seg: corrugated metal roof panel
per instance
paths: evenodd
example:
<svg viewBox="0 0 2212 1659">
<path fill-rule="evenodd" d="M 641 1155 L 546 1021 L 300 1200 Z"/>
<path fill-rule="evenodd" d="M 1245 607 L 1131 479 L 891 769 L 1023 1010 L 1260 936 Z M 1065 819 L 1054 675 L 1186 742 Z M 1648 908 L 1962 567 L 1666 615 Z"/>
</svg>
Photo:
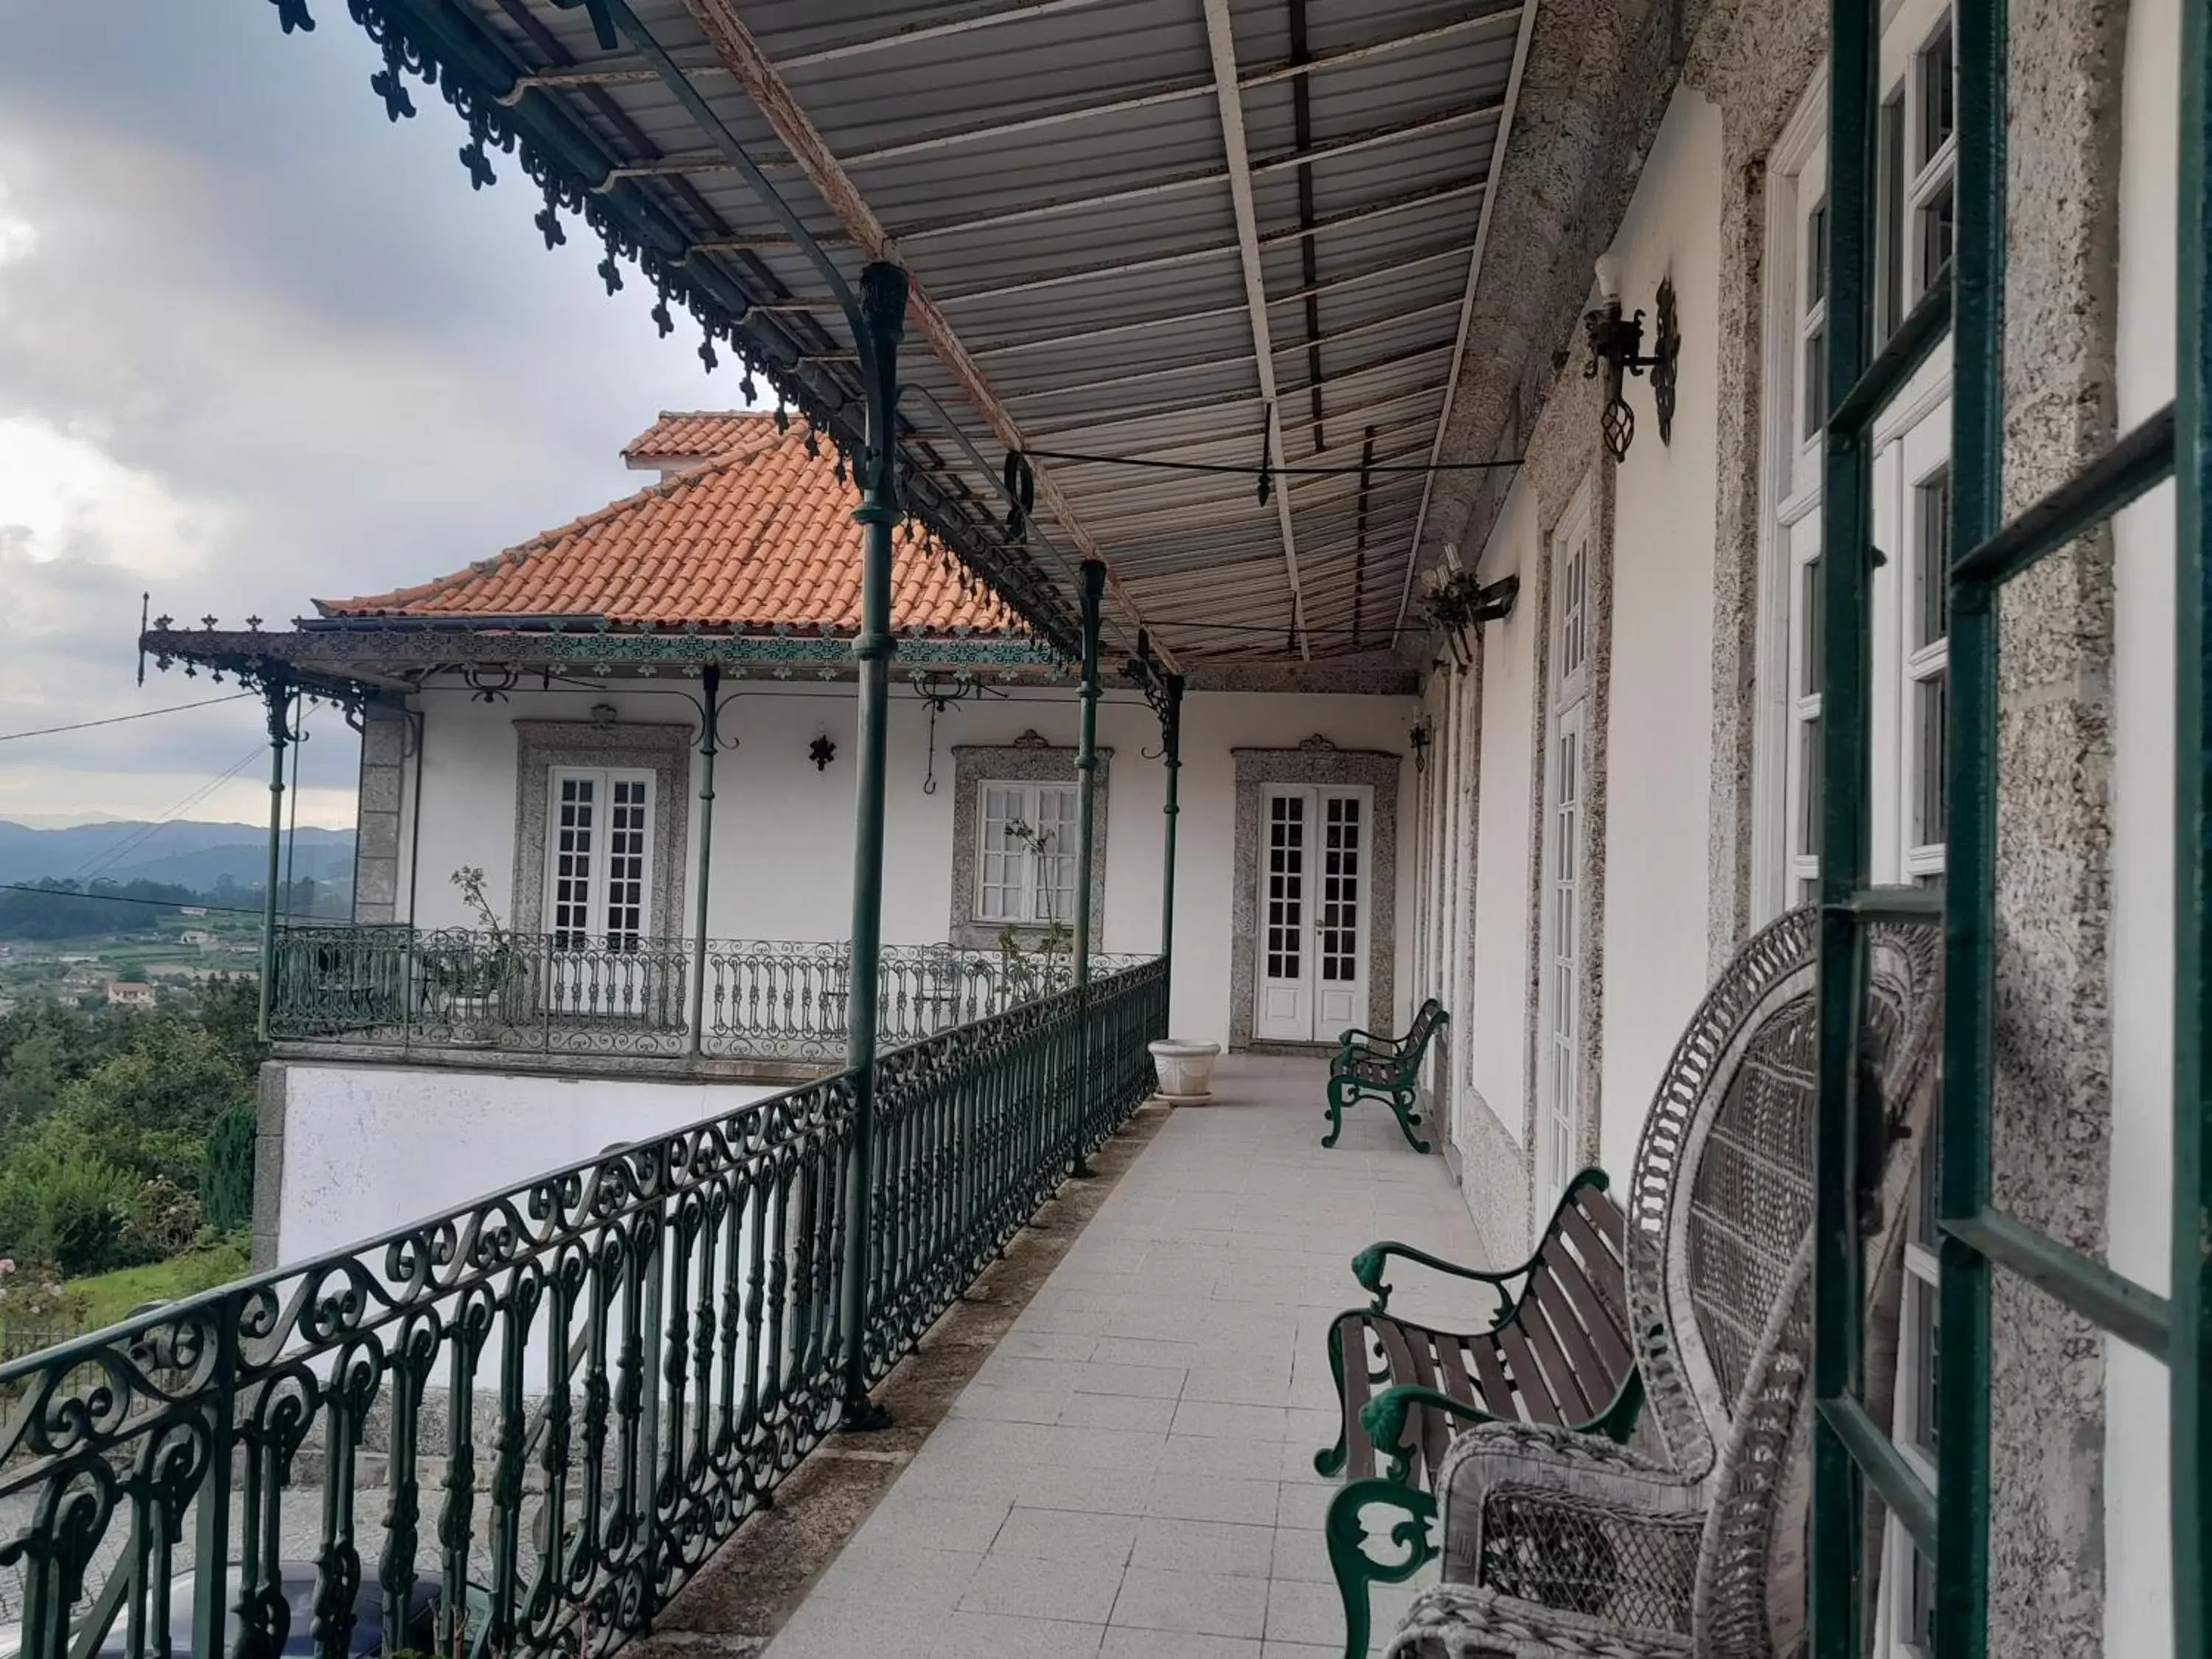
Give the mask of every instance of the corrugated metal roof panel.
<svg viewBox="0 0 2212 1659">
<path fill-rule="evenodd" d="M 631 0 L 637 18 L 682 69 L 687 89 L 637 76 L 638 55 L 599 46 L 588 13 L 544 0 L 453 0 L 520 71 L 551 76 L 544 98 L 621 170 L 614 187 L 690 244 L 683 267 L 744 301 L 833 407 L 850 404 L 852 339 L 820 270 L 720 150 L 726 135 L 744 147 L 848 285 L 866 261 L 847 203 L 825 198 L 694 17 L 724 9 L 745 31 L 962 347 L 943 362 L 912 319 L 902 364 L 917 435 L 908 452 L 946 513 L 984 526 L 999 515 L 994 473 L 1006 447 L 965 376 L 976 374 L 1030 447 L 1252 467 L 1266 420 L 1245 265 L 1257 263 L 1287 462 L 1352 465 L 1371 428 L 1377 459 L 1424 463 L 1437 428 L 1516 38 L 1517 9 L 1489 0 L 1230 0 L 1257 244 L 1242 250 L 1204 8 L 1192 0 Z M 1157 635 L 1190 657 L 1280 655 L 1290 647 L 1291 580 L 1278 507 L 1259 502 L 1255 477 L 1038 459 L 1067 515 L 1039 494 L 1034 566 L 1072 592 L 1060 558 L 1086 544 L 1107 556 Z M 1410 553 L 1422 476 L 1281 477 L 1310 626 L 1386 629 Z M 1291 66 L 1299 21 L 1310 69 Z M 1315 636 L 1310 649 L 1340 653 L 1342 640 Z M 684 94 L 703 100 L 713 121 L 696 119 Z"/>
</svg>

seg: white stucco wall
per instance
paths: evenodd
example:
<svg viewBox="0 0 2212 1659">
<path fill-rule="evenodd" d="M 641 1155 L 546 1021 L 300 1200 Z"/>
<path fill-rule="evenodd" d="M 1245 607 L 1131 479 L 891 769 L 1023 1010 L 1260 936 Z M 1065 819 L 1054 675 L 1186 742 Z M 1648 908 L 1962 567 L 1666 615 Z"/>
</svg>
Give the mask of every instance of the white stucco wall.
<svg viewBox="0 0 2212 1659">
<path fill-rule="evenodd" d="M 1718 108 L 1687 89 L 1673 98 L 1613 248 L 1621 264 L 1623 305 L 1650 309 L 1660 281 L 1672 276 L 1683 340 L 1671 441 L 1661 442 L 1648 385 L 1632 381 L 1626 394 L 1638 422 L 1632 447 L 1616 470 L 1611 681 L 1607 757 L 1603 1039 L 1601 1076 L 1600 1163 L 1625 1178 L 1658 1077 L 1706 986 L 1707 865 L 1711 729 L 1711 614 L 1716 503 L 1722 125 Z"/>
<path fill-rule="evenodd" d="M 463 1069 L 287 1062 L 284 1072 L 285 1103 L 278 1256 L 287 1264 L 359 1242 L 595 1155 L 612 1146 L 645 1139 L 731 1110 L 774 1092 L 771 1085 L 576 1077 L 528 1076 Z"/>
<path fill-rule="evenodd" d="M 2111 1267 L 2163 1294 L 2170 1284 L 2173 873 L 2174 490 L 2169 482 L 2122 514 L 2116 523 L 2112 940 L 2112 1103 L 2107 1255 Z M 2127 430 L 2174 395 L 2178 80 L 2180 0 L 2135 0 L 2129 11 L 2123 100 L 2118 357 L 2118 422 Z M 2172 1652 L 2166 1367 L 2117 1339 L 2106 1339 L 2106 1653 L 2150 1659 Z"/>
<path fill-rule="evenodd" d="M 1475 962 L 1470 1022 L 1462 1040 L 1472 1040 L 1474 1091 L 1516 1146 L 1524 1141 L 1526 1074 L 1533 759 L 1531 746 L 1535 647 L 1540 625 L 1531 584 L 1536 580 L 1537 529 L 1532 494 L 1516 484 L 1507 498 L 1480 568 L 1486 581 L 1518 574 L 1522 582 L 1522 598 L 1510 618 L 1485 629 L 1482 775 L 1474 911 L 1480 946 Z"/>
<path fill-rule="evenodd" d="M 708 932 L 715 938 L 835 940 L 848 935 L 852 865 L 854 701 L 848 685 L 744 683 L 724 715 L 723 733 L 739 741 L 719 760 Z M 1291 747 L 1318 733 L 1340 747 L 1404 753 L 1416 706 L 1409 696 L 1196 693 L 1185 701 L 1179 835 L 1174 1026 L 1178 1035 L 1226 1042 L 1230 1026 L 1230 917 L 1233 895 L 1234 747 Z M 467 921 L 447 877 L 461 864 L 482 865 L 501 916 L 512 917 L 517 719 L 587 720 L 593 704 L 612 704 L 620 721 L 669 722 L 696 718 L 678 696 L 617 683 L 606 690 L 516 690 L 506 702 L 481 703 L 463 690 L 422 693 L 426 729 L 415 918 L 427 927 Z M 923 792 L 929 765 L 928 708 L 894 676 L 889 759 L 883 938 L 890 945 L 944 941 L 950 926 L 954 744 L 1006 744 L 1031 729 L 1056 745 L 1073 746 L 1079 717 L 1073 688 L 1021 688 L 958 703 L 937 720 L 934 793 Z M 1164 782 L 1157 718 L 1132 691 L 1112 690 L 1100 708 L 1097 740 L 1112 752 L 1106 803 L 1107 867 L 1100 949 L 1112 952 L 1153 951 L 1159 942 Z M 1401 766 L 1396 986 L 1401 1017 L 1411 958 L 1413 769 Z M 695 753 L 686 856 L 695 865 L 699 836 Z M 836 759 L 818 773 L 806 752 L 817 734 L 837 744 Z M 406 916 L 410 867 L 402 863 L 400 915 Z M 693 929 L 688 875 L 682 933 Z M 403 855 L 414 831 L 403 817 Z"/>
</svg>

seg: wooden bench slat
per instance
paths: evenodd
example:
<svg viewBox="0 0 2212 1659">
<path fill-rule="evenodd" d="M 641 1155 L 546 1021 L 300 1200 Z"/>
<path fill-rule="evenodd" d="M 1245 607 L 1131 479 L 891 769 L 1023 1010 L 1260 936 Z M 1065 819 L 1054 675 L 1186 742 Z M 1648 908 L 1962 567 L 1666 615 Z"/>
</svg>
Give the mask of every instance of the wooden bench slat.
<svg viewBox="0 0 2212 1659">
<path fill-rule="evenodd" d="M 1474 1370 L 1477 1402 L 1494 1417 L 1509 1423 L 1523 1421 L 1523 1415 L 1516 1402 L 1516 1392 L 1508 1376 L 1494 1335 L 1486 1334 L 1468 1338 L 1464 1348 Z"/>
<path fill-rule="evenodd" d="M 1566 1285 L 1554 1275 L 1548 1261 L 1532 1275 L 1530 1294 L 1523 1307 L 1523 1320 L 1539 1360 L 1546 1365 L 1553 1393 L 1576 1421 L 1588 1421 L 1601 1401 L 1601 1370 Z"/>
<path fill-rule="evenodd" d="M 1533 1421 L 1546 1425 L 1564 1425 L 1566 1420 L 1558 1403 L 1551 1397 L 1542 1370 L 1536 1360 L 1527 1334 L 1517 1321 L 1502 1328 L 1498 1334 L 1501 1346 L 1511 1370 L 1520 1399 Z"/>
<path fill-rule="evenodd" d="M 1354 1312 L 1341 1316 L 1337 1322 L 1337 1333 L 1343 1364 L 1343 1411 L 1347 1454 L 1346 1479 L 1355 1480 L 1372 1478 L 1376 1468 L 1373 1448 L 1359 1419 L 1359 1413 L 1370 1398 L 1370 1369 L 1369 1350 L 1370 1322 L 1364 1314 Z"/>
<path fill-rule="evenodd" d="M 1553 1266 L 1565 1298 L 1579 1318 L 1576 1322 L 1587 1346 L 1587 1363 L 1598 1383 L 1585 1390 L 1601 1407 L 1613 1396 L 1632 1363 L 1632 1350 L 1624 1328 L 1592 1285 L 1580 1261 L 1571 1252 L 1561 1252 Z"/>
</svg>

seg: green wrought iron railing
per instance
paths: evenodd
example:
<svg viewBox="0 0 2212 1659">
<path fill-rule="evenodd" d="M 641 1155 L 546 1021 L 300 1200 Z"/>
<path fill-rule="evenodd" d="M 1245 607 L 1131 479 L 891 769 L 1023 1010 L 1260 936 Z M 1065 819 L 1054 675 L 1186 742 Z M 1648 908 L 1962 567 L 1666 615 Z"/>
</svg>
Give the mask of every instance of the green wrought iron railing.
<svg viewBox="0 0 2212 1659">
<path fill-rule="evenodd" d="M 851 951 L 846 944 L 709 939 L 702 954 L 693 939 L 643 940 L 626 945 L 478 930 L 337 925 L 279 928 L 274 957 L 269 1030 L 276 1040 L 338 1042 L 413 1049 L 474 1048 L 533 1054 L 611 1054 L 680 1058 L 691 1052 L 694 1007 L 700 1024 L 696 1052 L 719 1057 L 836 1061 L 844 1055 Z M 933 945 L 884 947 L 878 975 L 880 1039 L 884 1047 L 913 1042 L 1002 1012 L 1073 983 L 1073 956 L 1065 951 L 981 951 Z M 1092 954 L 1094 972 L 1115 972 L 1143 958 Z M 705 985 L 694 990 L 702 963 Z"/>
<path fill-rule="evenodd" d="M 842 1177 L 855 1149 L 853 1073 L 843 1071 L 666 1135 L 545 1175 L 356 1247 L 222 1287 L 0 1368 L 0 1579 L 19 1585 L 14 1643 L 0 1612 L 0 1650 L 36 1659 L 184 1653 L 272 1659 L 302 1626 L 316 1653 L 605 1654 L 649 1626 L 658 1609 L 839 1421 L 844 1357 L 859 1340 L 871 1379 L 888 1372 L 1060 1182 L 1143 1099 L 1151 1079 L 1146 1042 L 1165 1032 L 1165 963 L 1155 958 L 894 1050 L 879 1060 L 861 1330 L 844 1324 L 839 1288 L 853 1249 Z"/>
</svg>

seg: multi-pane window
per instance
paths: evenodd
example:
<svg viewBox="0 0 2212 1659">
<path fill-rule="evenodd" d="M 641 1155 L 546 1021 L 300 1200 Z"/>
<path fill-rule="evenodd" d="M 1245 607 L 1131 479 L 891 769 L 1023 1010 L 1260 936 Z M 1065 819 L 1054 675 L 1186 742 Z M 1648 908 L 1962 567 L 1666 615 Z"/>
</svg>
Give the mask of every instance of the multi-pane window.
<svg viewBox="0 0 2212 1659">
<path fill-rule="evenodd" d="M 1583 835 L 1586 793 L 1586 720 L 1590 613 L 1589 595 L 1592 532 L 1587 483 L 1572 501 L 1553 537 L 1547 739 L 1545 745 L 1544 817 L 1540 871 L 1540 982 L 1535 1172 L 1541 1203 L 1558 1193 L 1571 1173 L 1580 1090 L 1580 1018 Z"/>
<path fill-rule="evenodd" d="M 1911 1200 L 1904 1258 L 1894 1438 L 1906 1461 L 1932 1486 L 1939 1444 L 1936 1403 L 1941 1357 L 1940 1297 L 1935 1162 L 1932 1137 L 1920 1156 Z M 1900 1527 L 1893 1527 L 1887 1546 L 1895 1589 L 1886 1633 L 1890 1653 L 1920 1659 L 1931 1652 L 1935 1582 L 1932 1564 Z"/>
<path fill-rule="evenodd" d="M 1323 826 L 1321 908 L 1316 948 L 1322 980 L 1350 983 L 1360 977 L 1358 945 L 1363 830 L 1361 797 L 1330 794 L 1321 798 Z"/>
<path fill-rule="evenodd" d="M 1827 304 L 1828 218 L 1825 201 L 1815 201 L 1806 211 L 1801 252 L 1800 293 L 1802 297 L 1798 325 L 1798 365 L 1802 393 L 1798 433 L 1801 440 L 1809 441 L 1823 429 L 1827 414 L 1826 329 Z"/>
<path fill-rule="evenodd" d="M 1304 979 L 1304 885 L 1307 840 L 1306 796 L 1294 793 L 1271 795 L 1268 804 L 1266 941 L 1268 979 L 1281 981 L 1296 981 Z"/>
<path fill-rule="evenodd" d="M 642 945 L 650 931 L 653 776 L 647 772 L 605 769 L 559 769 L 552 773 L 545 912 L 554 947 L 562 950 L 596 948 L 633 950 Z"/>
<path fill-rule="evenodd" d="M 1073 785 L 985 782 L 981 787 L 976 915 L 984 921 L 1027 925 L 1073 921 L 1075 913 L 1079 849 L 1077 789 Z"/>
<path fill-rule="evenodd" d="M 1911 486 L 1911 590 L 1905 604 L 1905 660 L 1906 738 L 1911 755 L 1905 854 L 1908 875 L 1921 877 L 1940 873 L 1948 823 L 1947 783 L 1948 577 L 1951 493 L 1948 465 Z"/>
</svg>

